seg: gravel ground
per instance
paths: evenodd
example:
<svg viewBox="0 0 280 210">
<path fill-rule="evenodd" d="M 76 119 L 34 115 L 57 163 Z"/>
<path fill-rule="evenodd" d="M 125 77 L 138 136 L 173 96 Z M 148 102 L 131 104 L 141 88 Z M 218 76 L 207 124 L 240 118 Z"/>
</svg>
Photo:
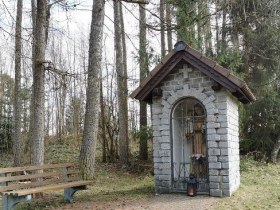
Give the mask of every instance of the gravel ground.
<svg viewBox="0 0 280 210">
<path fill-rule="evenodd" d="M 205 196 L 188 197 L 188 196 L 180 194 L 171 194 L 167 195 L 158 195 L 150 199 L 130 200 L 126 201 L 122 200 L 110 202 L 83 202 L 79 203 L 79 202 L 72 204 L 68 204 L 62 207 L 55 209 L 58 210 L 75 210 L 73 209 L 82 210 L 143 210 L 201 210 L 211 210 L 215 209 L 215 205 L 219 200 L 219 198 L 216 198 Z"/>
</svg>

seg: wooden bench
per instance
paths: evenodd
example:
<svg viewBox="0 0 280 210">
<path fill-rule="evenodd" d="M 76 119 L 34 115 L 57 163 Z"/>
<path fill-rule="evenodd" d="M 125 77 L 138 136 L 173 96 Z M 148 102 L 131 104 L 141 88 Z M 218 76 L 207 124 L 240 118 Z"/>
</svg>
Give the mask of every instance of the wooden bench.
<svg viewBox="0 0 280 210">
<path fill-rule="evenodd" d="M 49 164 L 37 166 L 25 166 L 21 167 L 1 168 L 0 171 L 0 195 L 2 195 L 2 202 L 3 210 L 12 210 L 19 202 L 24 201 L 31 200 L 33 194 L 59 190 L 64 189 L 64 200 L 67 202 L 72 202 L 74 193 L 79 190 L 85 190 L 90 181 L 85 181 L 81 180 L 79 171 L 77 163 L 63 163 L 61 164 Z"/>
</svg>

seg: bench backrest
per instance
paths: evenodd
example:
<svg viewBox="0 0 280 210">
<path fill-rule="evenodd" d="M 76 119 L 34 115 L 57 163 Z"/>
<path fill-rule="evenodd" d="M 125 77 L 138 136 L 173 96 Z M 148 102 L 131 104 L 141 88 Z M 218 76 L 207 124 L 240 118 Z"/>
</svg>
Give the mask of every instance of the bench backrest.
<svg viewBox="0 0 280 210">
<path fill-rule="evenodd" d="M 80 174 L 78 168 L 78 163 L 63 163 L 61 164 L 51 164 L 31 166 L 16 167 L 4 168 L 0 168 L 0 193 L 13 190 L 33 188 L 34 187 L 50 185 L 60 183 L 65 183 L 80 180 Z"/>
</svg>

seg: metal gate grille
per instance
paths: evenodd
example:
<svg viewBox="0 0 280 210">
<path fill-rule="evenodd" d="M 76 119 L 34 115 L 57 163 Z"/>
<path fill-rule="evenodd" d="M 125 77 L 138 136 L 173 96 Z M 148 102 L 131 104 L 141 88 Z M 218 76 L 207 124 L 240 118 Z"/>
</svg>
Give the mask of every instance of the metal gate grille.
<svg viewBox="0 0 280 210">
<path fill-rule="evenodd" d="M 172 167 L 172 186 L 174 192 L 187 192 L 187 183 L 189 179 L 190 175 L 195 176 L 198 182 L 198 193 L 209 193 L 208 170 L 206 139 L 205 112 L 203 106 L 195 99 L 189 98 L 183 100 L 176 104 L 173 110 L 172 119 L 172 142 L 173 140 L 172 149 L 173 156 Z"/>
</svg>

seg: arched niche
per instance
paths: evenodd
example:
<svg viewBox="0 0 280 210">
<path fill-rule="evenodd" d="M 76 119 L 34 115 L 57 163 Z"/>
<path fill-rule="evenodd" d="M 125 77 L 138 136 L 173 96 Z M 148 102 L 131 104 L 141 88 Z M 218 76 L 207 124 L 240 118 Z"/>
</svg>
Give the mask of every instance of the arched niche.
<svg viewBox="0 0 280 210">
<path fill-rule="evenodd" d="M 173 191 L 187 191 L 187 183 L 190 176 L 194 176 L 200 184 L 198 187 L 198 192 L 205 193 L 209 193 L 208 174 L 207 148 L 206 139 L 206 112 L 202 103 L 195 98 L 191 97 L 183 98 L 174 104 L 172 109 L 171 116 L 172 159 L 172 182 Z"/>
</svg>

